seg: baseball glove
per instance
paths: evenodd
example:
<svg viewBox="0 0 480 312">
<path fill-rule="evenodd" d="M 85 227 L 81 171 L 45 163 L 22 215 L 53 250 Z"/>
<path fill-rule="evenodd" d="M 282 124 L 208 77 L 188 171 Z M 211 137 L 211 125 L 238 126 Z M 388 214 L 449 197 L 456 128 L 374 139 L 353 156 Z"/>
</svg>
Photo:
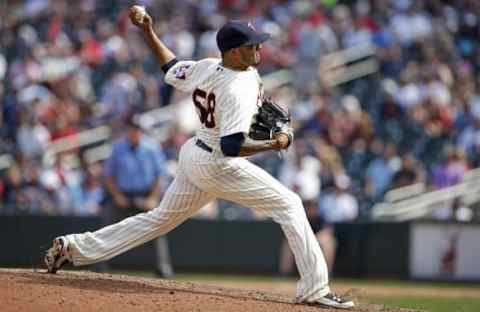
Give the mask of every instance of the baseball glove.
<svg viewBox="0 0 480 312">
<path fill-rule="evenodd" d="M 286 133 L 289 137 L 290 145 L 293 140 L 293 130 L 290 125 L 291 119 L 290 112 L 285 108 L 274 102 L 269 98 L 264 98 L 258 112 L 255 116 L 249 132 L 249 137 L 255 140 L 268 140 L 273 139 L 275 133 L 280 132 Z"/>
</svg>

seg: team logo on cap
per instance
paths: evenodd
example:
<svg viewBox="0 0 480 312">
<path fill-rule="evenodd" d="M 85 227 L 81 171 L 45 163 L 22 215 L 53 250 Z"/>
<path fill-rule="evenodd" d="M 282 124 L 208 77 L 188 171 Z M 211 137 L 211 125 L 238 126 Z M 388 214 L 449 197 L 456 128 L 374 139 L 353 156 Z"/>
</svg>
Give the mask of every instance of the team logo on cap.
<svg viewBox="0 0 480 312">
<path fill-rule="evenodd" d="M 256 30 L 252 23 L 250 22 L 248 22 L 247 27 L 254 31 L 256 31 Z"/>
</svg>

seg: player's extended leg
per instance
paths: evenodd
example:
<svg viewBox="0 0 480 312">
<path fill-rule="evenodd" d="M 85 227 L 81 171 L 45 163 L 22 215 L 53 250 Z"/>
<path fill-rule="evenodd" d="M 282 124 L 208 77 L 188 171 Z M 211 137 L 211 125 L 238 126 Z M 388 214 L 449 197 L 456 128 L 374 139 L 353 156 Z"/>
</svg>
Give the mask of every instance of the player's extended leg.
<svg viewBox="0 0 480 312">
<path fill-rule="evenodd" d="M 183 175 L 178 175 L 169 187 L 164 196 L 159 206 L 150 212 L 139 214 L 125 219 L 117 223 L 105 227 L 94 232 L 87 232 L 80 234 L 71 234 L 64 237 L 69 247 L 70 258 L 75 266 L 86 265 L 110 259 L 118 255 L 168 232 L 188 218 L 204 205 L 215 198 L 202 191 L 194 185 L 189 182 Z"/>
<path fill-rule="evenodd" d="M 301 277 L 297 289 L 297 299 L 301 302 L 324 302 L 326 296 L 332 296 L 328 284 L 328 269 L 323 255 L 316 238 L 310 226 L 300 198 L 265 171 L 246 160 L 238 158 L 238 159 L 228 161 L 228 165 L 219 163 L 212 165 L 222 167 L 222 174 L 213 176 L 209 179 L 203 173 L 202 189 L 214 193 L 217 197 L 232 201 L 245 206 L 260 210 L 280 224 L 294 254 L 299 273 Z M 328 305 L 335 306 L 335 302 L 327 298 Z M 193 176 L 198 171 L 192 167 Z M 199 167 L 198 172 L 207 171 Z"/>
</svg>

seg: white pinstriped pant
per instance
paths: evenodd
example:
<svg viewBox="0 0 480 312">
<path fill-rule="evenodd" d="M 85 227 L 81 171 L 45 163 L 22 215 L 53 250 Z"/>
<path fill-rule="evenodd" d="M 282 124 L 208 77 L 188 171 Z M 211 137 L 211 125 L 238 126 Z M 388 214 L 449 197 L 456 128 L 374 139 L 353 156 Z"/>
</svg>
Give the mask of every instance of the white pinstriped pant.
<svg viewBox="0 0 480 312">
<path fill-rule="evenodd" d="M 192 138 L 184 144 L 180 152 L 177 176 L 169 187 L 159 206 L 151 211 L 127 218 L 118 223 L 107 226 L 93 233 L 73 234 L 66 236 L 72 248 L 74 266 L 85 265 L 107 260 L 168 232 L 196 213 L 198 209 L 216 198 L 221 198 L 261 211 L 281 225 L 294 255 L 301 278 L 297 287 L 297 301 L 313 301 L 329 292 L 327 267 L 322 252 L 309 224 L 300 198 L 265 171 L 243 158 L 223 157 L 220 152 L 209 153 L 195 145 L 196 138 Z"/>
</svg>

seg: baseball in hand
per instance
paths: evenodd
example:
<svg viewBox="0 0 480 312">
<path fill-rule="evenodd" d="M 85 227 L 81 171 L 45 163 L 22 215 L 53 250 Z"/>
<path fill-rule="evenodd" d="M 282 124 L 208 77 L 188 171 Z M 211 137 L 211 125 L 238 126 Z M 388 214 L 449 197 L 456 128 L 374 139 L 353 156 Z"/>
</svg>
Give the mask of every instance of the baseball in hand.
<svg viewBox="0 0 480 312">
<path fill-rule="evenodd" d="M 280 149 L 286 149 L 289 145 L 289 138 L 287 134 L 282 132 L 279 132 L 275 134 L 275 138 L 277 141 L 280 147 Z"/>
<path fill-rule="evenodd" d="M 142 23 L 144 18 L 145 17 L 147 13 L 146 12 L 145 7 L 138 5 L 134 5 L 131 9 L 134 13 L 134 18 L 137 22 L 138 23 Z"/>
</svg>

